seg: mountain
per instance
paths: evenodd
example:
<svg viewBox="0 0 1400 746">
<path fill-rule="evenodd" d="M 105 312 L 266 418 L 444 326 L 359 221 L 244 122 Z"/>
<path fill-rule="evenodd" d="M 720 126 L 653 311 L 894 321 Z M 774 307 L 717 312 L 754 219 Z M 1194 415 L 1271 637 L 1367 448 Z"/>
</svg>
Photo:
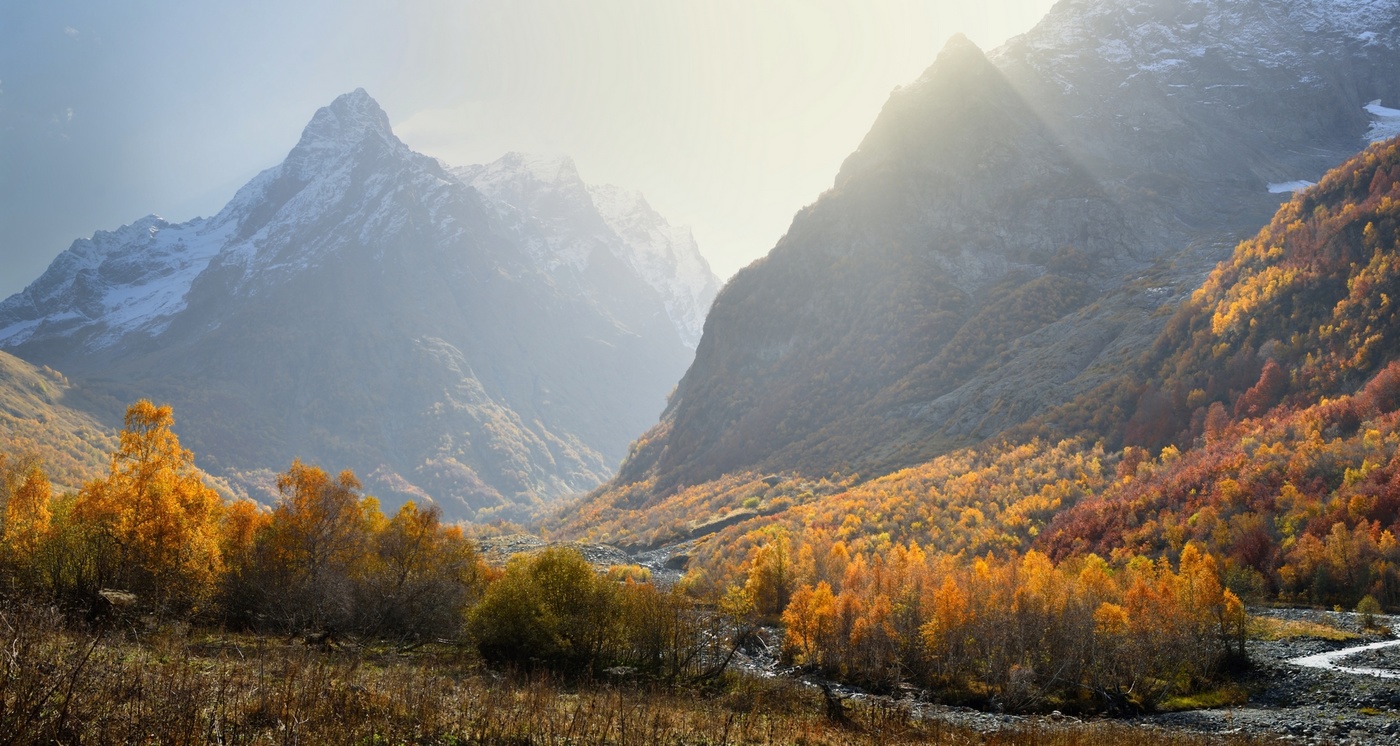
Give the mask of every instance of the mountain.
<svg viewBox="0 0 1400 746">
<path fill-rule="evenodd" d="M 520 517 L 552 499 L 598 485 L 623 457 L 627 443 L 653 419 L 692 354 L 685 341 L 697 319 L 678 311 L 673 322 L 666 293 L 700 283 L 690 296 L 699 308 L 714 280 L 692 243 L 641 248 L 618 237 L 599 216 L 556 215 L 544 220 L 485 194 L 399 141 L 377 103 L 360 89 L 317 111 L 284 162 L 255 176 L 217 215 L 176 225 L 153 216 L 73 244 L 29 287 L 0 304 L 0 346 L 31 362 L 53 366 L 115 402 L 147 397 L 174 404 L 183 439 L 210 472 L 227 475 L 255 490 L 296 456 L 334 469 L 353 468 L 385 501 L 434 500 L 453 518 Z M 649 250 L 672 256 L 692 274 L 675 278 L 647 263 Z M 687 236 L 636 205 L 622 220 L 646 221 L 667 238 Z M 582 249 L 569 239 L 601 227 L 609 239 Z"/>
<path fill-rule="evenodd" d="M 603 255 L 625 266 L 658 294 L 686 346 L 693 349 L 699 342 L 706 314 L 720 286 L 689 230 L 672 226 L 651 207 L 640 193 L 610 185 L 585 185 L 570 158 L 536 158 L 521 153 L 510 153 L 492 163 L 451 169 L 457 177 L 512 213 L 521 230 L 520 238 L 540 267 L 560 279 L 583 272 Z"/>
<path fill-rule="evenodd" d="M 1113 380 L 1041 415 L 1025 431 L 946 453 L 916 465 L 869 480 L 736 473 L 685 489 L 649 505 L 644 487 L 605 490 L 548 527 L 565 536 L 618 539 L 639 547 L 661 547 L 661 562 L 682 555 L 711 584 L 742 583 L 746 565 L 777 537 L 787 537 L 795 575 L 839 577 L 844 564 L 872 566 L 907 551 L 945 569 L 990 556 L 1015 557 L 1037 551 L 1077 569 L 1091 552 L 1131 574 L 1135 559 L 1176 559 L 1188 544 L 1216 559 L 1225 583 L 1242 599 L 1353 607 L 1368 594 L 1387 606 L 1400 603 L 1400 341 L 1400 152 L 1399 138 L 1373 145 L 1282 205 L 1268 225 L 1240 244 L 1174 310 L 1155 339 Z"/>
<path fill-rule="evenodd" d="M 1125 393 L 1139 401 L 1132 418 L 1108 434 L 1128 443 L 1129 477 L 1054 516 L 1038 543 L 1053 555 L 1130 550 L 1156 553 L 1175 541 L 1197 540 L 1223 559 L 1250 591 L 1310 602 L 1353 605 L 1368 592 L 1392 604 L 1400 572 L 1394 536 L 1400 533 L 1400 310 L 1392 300 L 1400 291 L 1400 139 L 1370 147 L 1292 199 L 1257 236 L 1241 243 L 1177 312 L 1129 380 L 1103 389 L 1047 417 L 1066 429 L 1083 423 L 1074 415 L 1109 407 Z"/>
<path fill-rule="evenodd" d="M 1171 313 L 1239 239 L 1265 223 L 1288 191 L 1356 153 L 1400 96 L 1400 1 L 1063 0 L 1033 30 L 988 55 L 956 36 L 918 80 L 894 93 L 829 190 L 797 215 L 776 248 L 730 280 L 712 307 L 696 356 L 657 426 L 637 442 L 618 476 L 594 501 L 627 510 L 646 509 L 682 489 L 733 474 L 783 472 L 815 478 L 835 473 L 876 476 L 1003 433 L 1116 377 L 1154 342 Z"/>
</svg>

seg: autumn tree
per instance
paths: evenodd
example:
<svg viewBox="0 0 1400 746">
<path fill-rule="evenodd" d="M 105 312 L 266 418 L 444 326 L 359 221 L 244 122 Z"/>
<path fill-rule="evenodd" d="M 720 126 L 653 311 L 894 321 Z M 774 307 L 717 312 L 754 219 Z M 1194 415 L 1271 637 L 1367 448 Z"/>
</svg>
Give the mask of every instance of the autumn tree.
<svg viewBox="0 0 1400 746">
<path fill-rule="evenodd" d="M 786 631 L 785 642 L 788 654 L 800 663 L 820 668 L 824 661 L 824 653 L 839 646 L 835 637 L 838 618 L 836 600 L 831 588 L 825 581 L 820 581 L 815 588 L 806 585 L 796 591 L 782 615 L 782 621 Z"/>
<path fill-rule="evenodd" d="M 365 622 L 378 631 L 406 637 L 454 636 L 462 626 L 467 608 L 478 599 L 485 582 L 485 571 L 474 545 L 464 538 L 459 527 L 442 525 L 440 510 L 435 506 L 421 508 L 409 500 L 374 538 L 373 566 L 362 591 L 362 609 L 371 616 Z"/>
<path fill-rule="evenodd" d="M 36 456 L 11 457 L 0 453 L 0 519 L 0 555 L 10 570 L 18 575 L 27 575 L 32 567 L 41 544 L 49 529 L 51 520 L 51 489 L 49 481 Z"/>
<path fill-rule="evenodd" d="M 1287 391 L 1288 375 L 1278 363 L 1270 358 L 1264 365 L 1258 381 L 1235 402 L 1235 417 L 1258 417 L 1279 401 Z"/>
<path fill-rule="evenodd" d="M 206 484 L 189 451 L 182 448 L 172 428 L 174 419 L 170 408 L 142 400 L 128 408 L 118 450 L 112 456 L 109 476 L 83 486 L 72 508 L 72 520 L 85 524 L 100 547 L 95 548 L 97 567 L 90 579 L 100 585 L 129 590 L 150 601 L 155 608 L 176 610 L 194 608 L 209 597 L 222 567 L 217 537 L 222 503 L 217 493 Z M 79 588 L 79 592 L 92 593 L 98 588 Z"/>
<path fill-rule="evenodd" d="M 242 626 L 251 625 L 264 591 L 257 559 L 257 542 L 265 533 L 271 521 L 270 514 L 253 501 L 244 499 L 233 502 L 226 507 L 221 524 L 219 545 L 224 564 L 218 595 L 219 604 L 227 622 Z"/>
<path fill-rule="evenodd" d="M 361 497 L 359 481 L 348 469 L 333 480 L 324 470 L 295 460 L 288 471 L 278 476 L 279 502 L 259 540 L 256 577 L 263 588 L 265 613 L 288 629 L 318 628 L 344 629 L 354 624 L 356 584 L 363 579 L 371 561 L 372 538 L 383 518 L 373 497 Z"/>
<path fill-rule="evenodd" d="M 769 532 L 769 541 L 756 549 L 750 563 L 744 590 L 751 600 L 758 615 L 766 619 L 776 619 L 788 605 L 795 585 L 794 569 L 791 554 L 789 538 L 786 531 L 777 529 Z"/>
<path fill-rule="evenodd" d="M 469 627 L 483 656 L 489 660 L 524 665 L 536 661 L 571 671 L 598 670 L 621 639 L 622 609 L 619 586 L 598 575 L 577 550 L 550 548 L 532 556 L 516 556 L 508 563 L 504 576 L 489 586 L 481 603 L 472 610 Z"/>
</svg>

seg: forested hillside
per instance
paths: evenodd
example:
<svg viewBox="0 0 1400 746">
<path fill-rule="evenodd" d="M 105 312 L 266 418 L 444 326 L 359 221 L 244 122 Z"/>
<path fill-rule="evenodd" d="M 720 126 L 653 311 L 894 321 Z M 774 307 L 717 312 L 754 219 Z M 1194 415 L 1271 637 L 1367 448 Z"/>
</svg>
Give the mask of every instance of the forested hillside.
<svg viewBox="0 0 1400 746">
<path fill-rule="evenodd" d="M 1157 656 L 1142 640 L 1181 634 L 1172 648 L 1180 653 L 1229 644 L 1242 600 L 1380 609 L 1400 605 L 1400 323 L 1393 300 L 1400 287 L 1400 140 L 1374 145 L 1283 205 L 1269 225 L 1239 246 L 1172 315 L 1157 339 L 1120 375 L 1004 437 L 874 479 L 806 479 L 796 474 L 734 474 L 649 503 L 647 485 L 595 495 L 578 522 L 562 522 L 558 532 L 650 544 L 684 540 L 694 582 L 728 592 L 729 603 L 786 623 L 795 660 L 869 682 L 890 681 L 912 669 L 952 687 L 982 682 L 1006 699 L 1075 682 L 1109 697 L 1143 678 L 1130 667 L 1105 669 L 1092 656 L 1116 650 L 1145 666 Z M 1178 658 L 1183 677 L 1205 676 L 1219 661 Z M 1211 608 L 1211 623 L 1185 621 L 1200 602 Z M 1089 628 L 1104 647 L 1078 648 Z M 1053 676 L 1036 665 L 1046 660 L 1061 666 Z M 715 530 L 697 535 L 707 514 Z"/>
<path fill-rule="evenodd" d="M 691 538 L 704 515 L 739 518 L 685 544 L 700 582 L 733 587 L 766 614 L 787 613 L 792 624 L 818 625 L 799 644 L 800 657 L 869 678 L 923 660 L 942 633 L 941 613 L 972 623 L 1004 605 L 993 603 L 982 611 L 942 609 L 998 593 L 1051 593 L 1057 605 L 1073 597 L 1089 562 L 1120 584 L 1169 582 L 1134 576 L 1158 561 L 1208 561 L 1235 598 L 1354 606 L 1367 596 L 1384 606 L 1400 605 L 1400 349 L 1394 341 L 1400 326 L 1392 299 L 1400 288 L 1400 141 L 1374 145 L 1283 206 L 1269 225 L 1238 247 L 1170 319 L 1157 340 L 1123 376 L 1038 419 L 1019 435 L 957 451 L 875 480 L 807 480 L 793 474 L 729 476 L 648 505 L 645 487 L 589 501 L 580 521 L 557 527 L 561 533 L 652 544 Z M 886 641 L 888 659 L 879 665 L 849 658 L 887 614 L 911 614 L 908 631 Z M 1060 581 L 1029 580 L 1024 574 L 1047 572 L 1058 562 Z M 1122 624 L 1132 625 L 1146 607 L 1125 612 Z M 1129 609 L 1120 598 L 1099 617 Z"/>
</svg>

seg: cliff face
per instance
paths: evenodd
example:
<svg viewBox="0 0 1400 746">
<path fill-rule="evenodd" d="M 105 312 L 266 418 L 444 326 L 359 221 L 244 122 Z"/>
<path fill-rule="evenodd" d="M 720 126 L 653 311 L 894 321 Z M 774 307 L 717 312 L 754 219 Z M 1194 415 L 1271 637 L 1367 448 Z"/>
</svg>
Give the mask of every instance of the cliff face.
<svg viewBox="0 0 1400 746">
<path fill-rule="evenodd" d="M 1398 98 L 1400 3 L 1064 1 L 1035 29 L 988 56 L 956 37 L 918 81 L 894 93 L 860 147 L 844 164 L 831 190 L 796 216 L 789 231 L 769 255 L 737 274 L 715 302 L 694 361 L 657 426 L 639 442 L 608 492 L 640 484 L 651 498 L 737 470 L 878 474 L 996 434 L 1092 388 L 1141 354 L 1166 323 L 1158 309 L 1183 298 L 1238 239 L 1261 226 L 1298 182 L 1311 181 L 1364 146 L 1376 118 L 1374 101 L 1393 102 Z"/>
</svg>

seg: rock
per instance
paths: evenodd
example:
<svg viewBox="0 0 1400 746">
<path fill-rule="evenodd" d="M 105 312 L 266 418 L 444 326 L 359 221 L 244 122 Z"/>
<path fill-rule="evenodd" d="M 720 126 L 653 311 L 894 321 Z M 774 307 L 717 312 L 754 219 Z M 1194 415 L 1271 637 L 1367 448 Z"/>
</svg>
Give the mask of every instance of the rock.
<svg viewBox="0 0 1400 746">
<path fill-rule="evenodd" d="M 689 563 L 691 556 L 684 554 L 676 554 L 667 559 L 663 565 L 666 569 L 680 570 L 684 570 Z"/>
<path fill-rule="evenodd" d="M 103 589 L 98 591 L 98 595 L 108 603 L 113 609 L 128 609 L 136 606 L 138 599 L 137 595 L 128 591 L 116 589 Z"/>
<path fill-rule="evenodd" d="M 577 550 L 595 569 L 604 570 L 615 565 L 633 564 L 631 558 L 626 552 L 610 545 L 575 542 L 548 542 L 535 536 L 522 534 L 483 538 L 478 543 L 483 559 L 489 564 L 502 567 L 516 554 L 533 554 L 550 547 L 563 547 Z"/>
</svg>

